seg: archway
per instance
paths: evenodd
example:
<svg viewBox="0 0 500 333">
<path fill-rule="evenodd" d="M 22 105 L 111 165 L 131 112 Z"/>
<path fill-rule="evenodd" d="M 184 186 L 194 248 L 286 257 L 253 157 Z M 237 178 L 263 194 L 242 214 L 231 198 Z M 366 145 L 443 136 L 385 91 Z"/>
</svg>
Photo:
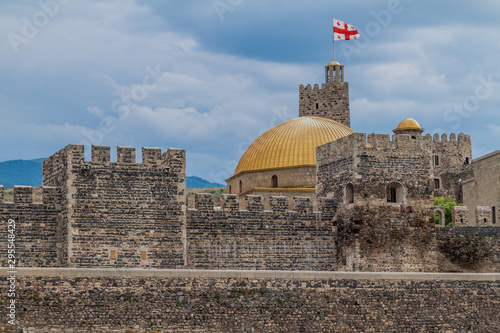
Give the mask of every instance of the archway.
<svg viewBox="0 0 500 333">
<path fill-rule="evenodd" d="M 352 183 L 348 183 L 345 188 L 344 195 L 344 203 L 346 204 L 350 204 L 354 203 L 354 187 Z"/>
<path fill-rule="evenodd" d="M 271 179 L 271 187 L 274 188 L 278 188 L 278 177 L 275 175 L 273 175 Z"/>
<path fill-rule="evenodd" d="M 389 203 L 403 203 L 405 200 L 404 188 L 401 184 L 396 182 L 393 182 L 387 185 L 386 193 L 387 201 Z"/>
</svg>

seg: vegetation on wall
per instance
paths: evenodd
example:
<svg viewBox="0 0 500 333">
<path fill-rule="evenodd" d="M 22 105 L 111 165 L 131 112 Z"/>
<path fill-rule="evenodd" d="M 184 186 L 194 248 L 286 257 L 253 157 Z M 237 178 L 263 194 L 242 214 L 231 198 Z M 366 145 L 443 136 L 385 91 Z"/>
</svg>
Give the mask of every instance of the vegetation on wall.
<svg viewBox="0 0 500 333">
<path fill-rule="evenodd" d="M 435 197 L 434 200 L 434 206 L 439 207 L 444 207 L 445 211 L 445 225 L 448 226 L 452 226 L 452 215 L 453 207 L 458 206 L 463 206 L 463 204 L 457 204 L 454 197 L 449 196 L 445 196 L 447 197 Z M 439 225 L 439 213 L 435 212 L 435 223 Z"/>
</svg>

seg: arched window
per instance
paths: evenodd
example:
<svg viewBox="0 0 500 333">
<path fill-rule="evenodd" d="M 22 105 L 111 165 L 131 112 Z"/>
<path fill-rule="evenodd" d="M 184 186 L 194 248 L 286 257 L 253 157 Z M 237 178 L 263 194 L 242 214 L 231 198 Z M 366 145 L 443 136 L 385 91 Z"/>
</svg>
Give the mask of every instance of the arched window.
<svg viewBox="0 0 500 333">
<path fill-rule="evenodd" d="M 441 226 L 445 226 L 445 223 L 443 215 L 441 211 L 437 210 L 436 210 L 434 215 L 435 217 L 435 223 L 440 225 Z"/>
<path fill-rule="evenodd" d="M 275 175 L 273 175 L 271 179 L 271 187 L 274 188 L 278 188 L 278 177 Z"/>
<path fill-rule="evenodd" d="M 350 183 L 346 185 L 345 189 L 344 200 L 345 204 L 350 204 L 354 203 L 354 187 L 352 183 Z"/>
<path fill-rule="evenodd" d="M 240 179 L 239 186 L 239 193 L 241 194 L 243 192 L 242 189 L 242 182 Z"/>
<path fill-rule="evenodd" d="M 231 194 L 232 190 L 232 188 L 230 184 L 229 186 L 229 190 L 228 188 L 229 192 L 228 194 Z"/>
<path fill-rule="evenodd" d="M 404 194 L 404 190 L 403 186 L 399 183 L 393 182 L 394 183 L 390 183 L 387 187 L 387 202 L 390 203 L 402 203 L 405 201 Z"/>
</svg>

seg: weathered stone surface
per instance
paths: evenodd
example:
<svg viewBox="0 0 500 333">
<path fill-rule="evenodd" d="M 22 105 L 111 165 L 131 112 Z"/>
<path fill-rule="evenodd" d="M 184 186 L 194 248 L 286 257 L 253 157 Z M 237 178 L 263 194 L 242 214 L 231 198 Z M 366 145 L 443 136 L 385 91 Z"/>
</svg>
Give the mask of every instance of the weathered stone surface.
<svg viewBox="0 0 500 333">
<path fill-rule="evenodd" d="M 367 331 L 384 332 L 449 331 L 496 332 L 500 330 L 500 318 L 499 303 L 500 285 L 498 281 L 468 281 L 466 276 L 461 279 L 428 280 L 421 277 L 415 280 L 409 276 L 404 279 L 382 280 L 345 278 L 327 280 L 279 278 L 254 278 L 122 277 L 118 276 L 82 277 L 42 277 L 36 276 L 20 276 L 17 315 L 17 330 L 31 332 L 137 332 L 151 331 L 156 332 L 240 332 L 244 331 L 267 332 L 322 332 L 345 331 L 363 332 Z M 0 315 L 6 319 L 6 306 L 1 306 Z M 2 288 L 1 297 L 5 299 L 6 288 Z M 10 329 L 3 320 L 0 327 Z M 1 283 L 6 284 L 5 277 L 0 277 Z"/>
<path fill-rule="evenodd" d="M 448 227 L 437 230 L 437 237 L 439 253 L 439 271 L 445 271 L 470 272 L 500 272 L 500 228 L 494 227 Z"/>
<path fill-rule="evenodd" d="M 209 269 L 262 269 L 271 270 L 275 269 L 324 270 L 334 270 L 336 266 L 335 230 L 332 228 L 331 215 L 324 220 L 321 213 L 312 211 L 312 204 L 309 198 L 295 197 L 295 211 L 287 210 L 288 205 L 286 197 L 271 197 L 273 211 L 265 211 L 260 196 L 246 196 L 246 210 L 238 210 L 235 195 L 226 195 L 222 201 L 223 210 L 214 210 L 211 206 L 211 195 L 196 195 L 197 209 L 188 209 L 187 214 L 186 230 L 187 238 L 187 267 Z"/>
<path fill-rule="evenodd" d="M 325 66 L 325 83 L 320 86 L 316 83 L 313 87 L 300 85 L 299 90 L 299 116 L 315 116 L 325 118 L 336 121 L 350 128 L 350 118 L 349 91 L 348 82 L 344 82 L 344 66 L 340 65 L 332 66 Z"/>
<path fill-rule="evenodd" d="M 60 224 L 61 234 L 59 246 L 64 250 L 58 259 L 63 266 L 76 267 L 149 267 L 176 268 L 184 265 L 182 235 L 182 229 L 185 206 L 185 151 L 170 149 L 162 155 L 159 148 L 143 148 L 143 163 L 135 163 L 135 150 L 131 148 L 118 148 L 118 162 L 110 162 L 110 148 L 105 146 L 92 146 L 92 162 L 83 161 L 83 146 L 71 145 L 44 161 L 44 184 L 61 189 L 61 219 Z"/>
<path fill-rule="evenodd" d="M 61 265 L 60 257 L 62 253 L 62 248 L 58 245 L 61 241 L 61 226 L 62 222 L 60 197 L 60 189 L 49 187 L 43 187 L 43 203 L 33 203 L 32 187 L 15 187 L 14 189 L 14 203 L 8 203 L 0 202 L 0 215 L 1 227 L 4 232 L 4 239 L 0 244 L 0 259 L 4 267 L 12 264 L 16 267 L 56 267 Z M 8 256 L 7 248 L 10 243 L 15 252 L 15 262 L 8 262 L 7 254 Z M 3 199 L 3 186 L 0 190 Z M 12 243 L 7 242 L 8 238 L 12 240 Z M 9 220 L 14 221 L 9 224 Z"/>
</svg>

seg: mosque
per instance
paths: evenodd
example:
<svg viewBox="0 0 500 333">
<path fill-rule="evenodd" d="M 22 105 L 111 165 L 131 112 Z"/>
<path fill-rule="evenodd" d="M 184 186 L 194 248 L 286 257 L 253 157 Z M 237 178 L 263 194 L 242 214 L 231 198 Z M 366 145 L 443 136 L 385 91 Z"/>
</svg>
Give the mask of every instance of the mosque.
<svg viewBox="0 0 500 333">
<path fill-rule="evenodd" d="M 350 127 L 350 116 L 348 82 L 344 82 L 344 66 L 335 61 L 328 64 L 325 68 L 325 83 L 320 87 L 316 84 L 313 89 L 310 85 L 306 87 L 300 85 L 299 117 L 285 122 L 274 127 L 263 134 L 252 143 L 241 158 L 232 177 L 227 180 L 227 193 L 232 194 L 237 194 L 241 200 L 247 195 L 261 195 L 264 199 L 264 205 L 268 209 L 270 196 L 301 196 L 311 198 L 317 208 L 315 189 L 317 181 L 316 176 L 316 147 L 346 136 L 355 132 Z"/>
<path fill-rule="evenodd" d="M 325 83 L 306 86 L 300 85 L 299 92 L 299 117 L 285 122 L 270 129 L 255 140 L 241 157 L 233 176 L 226 180 L 228 193 L 237 195 L 241 205 L 246 195 L 258 195 L 263 197 L 265 209 L 269 209 L 270 196 L 285 196 L 291 198 L 297 196 L 310 198 L 315 209 L 317 208 L 318 186 L 316 151 L 318 147 L 355 133 L 350 127 L 349 86 L 344 79 L 344 66 L 335 61 L 325 66 Z M 463 193 L 461 181 L 470 179 L 472 156 L 470 137 L 461 134 L 461 140 L 457 140 L 455 134 L 450 134 L 450 140 L 435 135 L 432 139 L 429 134 L 422 136 L 424 130 L 415 119 L 404 119 L 393 131 L 395 136 L 408 135 L 412 140 L 429 142 L 429 168 L 433 170 L 429 185 L 436 197 L 450 195 L 463 203 Z M 466 197 L 473 197 L 471 206 L 476 206 L 485 199 L 475 198 L 478 194 L 471 189 Z M 491 201 L 496 205 L 498 192 Z M 389 190 L 386 197 L 392 197 Z M 471 184 L 466 188 L 472 188 Z"/>
</svg>

